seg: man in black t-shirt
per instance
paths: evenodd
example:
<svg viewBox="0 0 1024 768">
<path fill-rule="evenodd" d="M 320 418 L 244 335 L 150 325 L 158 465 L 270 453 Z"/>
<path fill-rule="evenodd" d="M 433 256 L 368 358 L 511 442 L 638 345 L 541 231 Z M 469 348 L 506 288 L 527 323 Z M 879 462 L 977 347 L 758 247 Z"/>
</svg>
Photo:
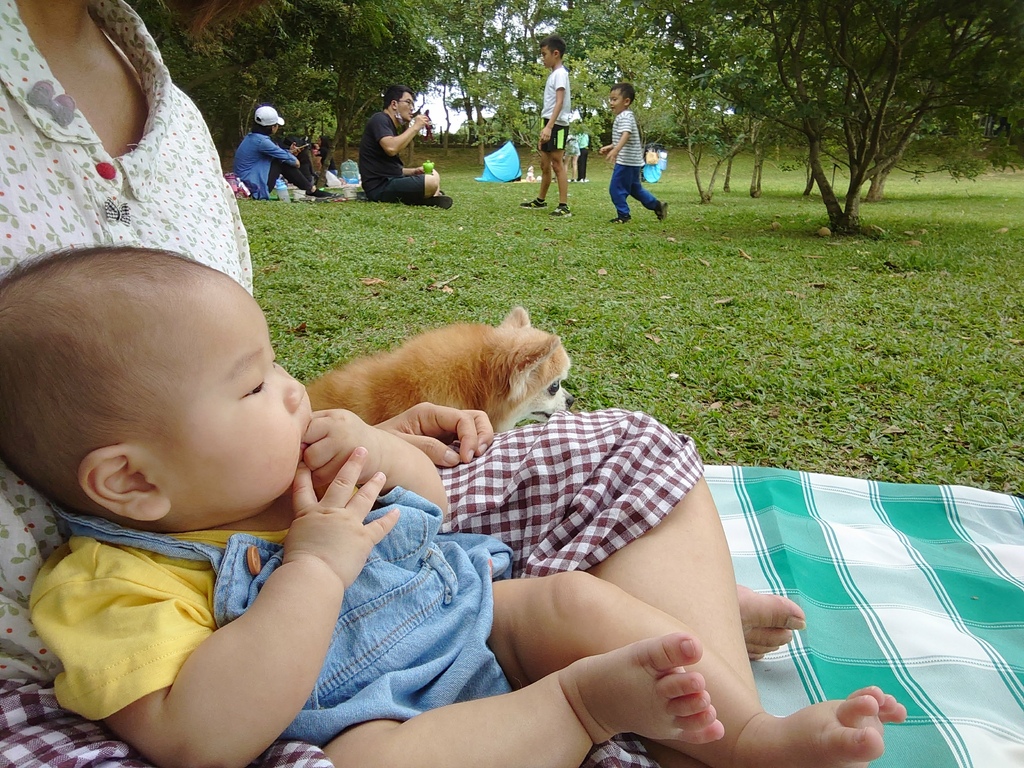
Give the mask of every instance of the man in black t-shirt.
<svg viewBox="0 0 1024 768">
<path fill-rule="evenodd" d="M 424 115 L 413 116 L 414 94 L 408 86 L 394 85 L 388 88 L 383 98 L 384 110 L 376 113 L 367 121 L 359 148 L 359 168 L 362 187 L 367 199 L 376 202 L 400 202 L 411 205 L 430 205 L 450 209 L 453 199 L 440 193 L 440 177 L 436 170 L 426 174 L 421 167 L 413 168 L 403 167 L 400 155 L 422 128 L 429 124 L 429 118 Z"/>
</svg>

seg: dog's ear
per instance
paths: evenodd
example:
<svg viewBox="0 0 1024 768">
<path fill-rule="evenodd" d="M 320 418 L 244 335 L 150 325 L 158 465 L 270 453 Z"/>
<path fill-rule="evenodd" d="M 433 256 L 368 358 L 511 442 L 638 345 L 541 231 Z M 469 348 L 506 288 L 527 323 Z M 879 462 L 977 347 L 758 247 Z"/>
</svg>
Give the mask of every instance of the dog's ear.
<svg viewBox="0 0 1024 768">
<path fill-rule="evenodd" d="M 509 352 L 507 360 L 509 372 L 509 385 L 511 398 L 515 400 L 524 399 L 527 395 L 531 376 L 535 370 L 547 361 L 562 346 L 558 336 L 546 336 L 539 339 L 529 341 Z"/>
<path fill-rule="evenodd" d="M 527 310 L 520 306 L 513 308 L 503 321 L 500 327 L 511 328 L 523 328 L 530 327 L 531 323 Z"/>
</svg>

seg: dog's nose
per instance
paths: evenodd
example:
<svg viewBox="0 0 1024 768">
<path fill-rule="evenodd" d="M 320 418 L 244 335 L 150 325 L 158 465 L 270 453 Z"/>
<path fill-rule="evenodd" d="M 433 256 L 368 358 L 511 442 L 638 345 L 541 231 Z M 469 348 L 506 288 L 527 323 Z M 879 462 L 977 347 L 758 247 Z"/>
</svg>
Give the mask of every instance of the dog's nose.
<svg viewBox="0 0 1024 768">
<path fill-rule="evenodd" d="M 571 408 L 576 398 L 572 395 L 566 392 L 566 408 L 567 410 Z"/>
</svg>

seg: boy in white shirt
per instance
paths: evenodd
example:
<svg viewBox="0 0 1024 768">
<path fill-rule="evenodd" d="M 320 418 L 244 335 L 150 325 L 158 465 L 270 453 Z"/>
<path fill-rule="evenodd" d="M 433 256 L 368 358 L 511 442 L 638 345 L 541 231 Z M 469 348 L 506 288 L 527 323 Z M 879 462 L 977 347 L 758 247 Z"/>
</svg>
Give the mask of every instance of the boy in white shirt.
<svg viewBox="0 0 1024 768">
<path fill-rule="evenodd" d="M 610 223 L 622 224 L 631 221 L 631 215 L 627 200 L 630 195 L 640 201 L 644 207 L 655 212 L 659 221 L 666 219 L 668 204 L 658 200 L 642 186 L 640 176 L 644 161 L 636 119 L 630 108 L 635 96 L 635 90 L 630 83 L 618 83 L 612 87 L 609 98 L 609 104 L 615 116 L 612 131 L 612 143 L 601 147 L 599 151 L 614 167 L 609 187 L 609 192 L 617 213 Z"/>
<path fill-rule="evenodd" d="M 519 204 L 523 208 L 547 208 L 545 198 L 551 182 L 552 172 L 557 180 L 559 204 L 549 215 L 559 217 L 570 217 L 571 212 L 567 204 L 568 180 L 563 160 L 563 156 L 568 137 L 568 126 L 572 109 L 569 78 L 562 61 L 566 48 L 565 41 L 557 35 L 550 35 L 540 42 L 541 61 L 551 72 L 546 82 L 541 116 L 545 123 L 541 131 L 538 146 L 541 156 L 542 177 L 538 196 L 533 200 Z"/>
</svg>

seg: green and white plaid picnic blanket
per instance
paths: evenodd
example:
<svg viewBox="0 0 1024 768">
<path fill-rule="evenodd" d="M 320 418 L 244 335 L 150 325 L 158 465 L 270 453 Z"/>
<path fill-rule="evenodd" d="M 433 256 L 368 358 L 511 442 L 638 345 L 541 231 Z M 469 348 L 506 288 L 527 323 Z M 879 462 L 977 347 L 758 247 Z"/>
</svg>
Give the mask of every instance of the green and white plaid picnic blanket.
<svg viewBox="0 0 1024 768">
<path fill-rule="evenodd" d="M 807 613 L 808 625 L 791 646 L 753 664 L 765 709 L 782 716 L 812 702 L 843 697 L 866 684 L 877 684 L 907 705 L 908 723 L 886 727 L 886 754 L 873 765 L 879 768 L 1024 767 L 1024 503 L 1020 498 L 961 486 L 902 485 L 765 468 L 707 467 L 706 477 L 723 520 L 739 582 L 758 590 L 784 593 L 798 602 Z"/>
</svg>

